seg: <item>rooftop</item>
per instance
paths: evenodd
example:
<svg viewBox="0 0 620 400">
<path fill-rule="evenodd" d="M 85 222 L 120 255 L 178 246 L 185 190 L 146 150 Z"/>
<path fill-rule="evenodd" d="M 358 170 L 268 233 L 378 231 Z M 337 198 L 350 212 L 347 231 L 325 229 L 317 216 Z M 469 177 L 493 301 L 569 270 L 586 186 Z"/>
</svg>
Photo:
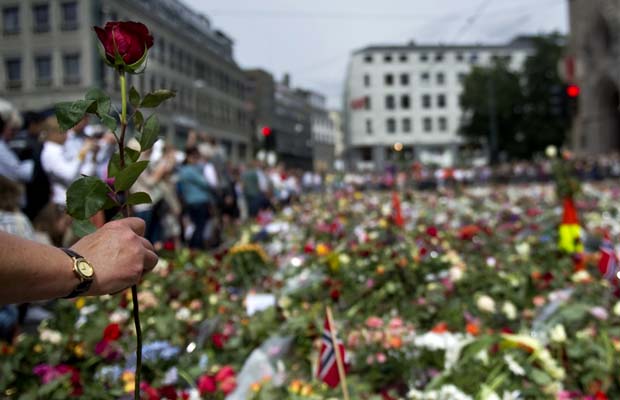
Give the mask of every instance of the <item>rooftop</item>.
<svg viewBox="0 0 620 400">
<path fill-rule="evenodd" d="M 362 54 L 367 52 L 386 51 L 455 51 L 478 50 L 504 50 L 509 49 L 513 50 L 520 49 L 533 49 L 533 43 L 529 37 L 525 36 L 518 36 L 509 42 L 504 44 L 440 44 L 418 44 L 412 40 L 409 43 L 400 45 L 388 44 L 371 45 L 354 51 L 354 54 Z"/>
</svg>

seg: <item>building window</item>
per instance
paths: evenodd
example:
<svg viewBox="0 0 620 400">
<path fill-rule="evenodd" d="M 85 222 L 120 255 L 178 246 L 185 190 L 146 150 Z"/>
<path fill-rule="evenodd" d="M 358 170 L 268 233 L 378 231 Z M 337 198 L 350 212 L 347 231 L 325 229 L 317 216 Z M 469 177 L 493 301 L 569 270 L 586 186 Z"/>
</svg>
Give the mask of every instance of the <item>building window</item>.
<svg viewBox="0 0 620 400">
<path fill-rule="evenodd" d="M 510 63 L 512 59 L 512 56 L 510 55 L 506 55 L 501 58 L 507 63 Z"/>
<path fill-rule="evenodd" d="M 365 109 L 367 110 L 371 110 L 371 97 L 369 96 L 365 96 Z"/>
<path fill-rule="evenodd" d="M 388 54 L 387 54 L 385 55 L 384 56 L 384 62 L 388 63 L 392 62 L 392 55 Z"/>
<path fill-rule="evenodd" d="M 159 53 L 159 59 L 163 65 L 164 63 L 165 65 L 166 57 L 166 49 L 165 40 L 162 38 L 157 38 L 159 39 L 154 39 L 159 42 L 159 50 L 156 52 Z"/>
<path fill-rule="evenodd" d="M 420 75 L 421 81 L 424 84 L 426 84 L 430 83 L 430 74 L 427 72 L 425 72 Z"/>
<path fill-rule="evenodd" d="M 372 153 L 372 148 L 370 147 L 364 147 L 360 149 L 361 157 L 362 161 L 369 162 L 373 160 Z"/>
<path fill-rule="evenodd" d="M 364 81 L 364 85 L 365 87 L 369 87 L 371 83 L 370 82 L 370 76 L 367 74 L 365 74 L 363 79 Z"/>
<path fill-rule="evenodd" d="M 63 62 L 64 84 L 79 84 L 81 79 L 80 72 L 80 53 L 72 53 L 70 54 L 65 54 L 63 57 Z"/>
<path fill-rule="evenodd" d="M 401 85 L 405 86 L 409 85 L 409 75 L 410 74 L 404 73 L 400 75 L 400 81 Z"/>
<path fill-rule="evenodd" d="M 62 22 L 61 29 L 65 31 L 77 30 L 79 26 L 78 15 L 78 5 L 76 1 L 72 1 L 68 2 L 61 3 L 61 10 Z"/>
<path fill-rule="evenodd" d="M 175 47 L 173 43 L 170 43 L 169 46 L 169 54 L 168 52 L 169 65 L 171 69 L 175 69 L 176 67 L 176 51 Z"/>
<path fill-rule="evenodd" d="M 427 94 L 426 94 L 422 96 L 422 106 L 424 109 L 428 109 L 431 108 L 431 96 Z"/>
<path fill-rule="evenodd" d="M 21 59 L 17 57 L 13 58 L 8 58 L 5 60 L 5 64 L 7 84 L 7 89 L 14 89 L 22 87 L 22 76 L 21 65 L 22 67 Z"/>
<path fill-rule="evenodd" d="M 396 122 L 394 118 L 389 118 L 386 120 L 386 124 L 387 132 L 391 134 L 394 134 L 396 130 Z"/>
<path fill-rule="evenodd" d="M 458 62 L 462 62 L 464 59 L 463 53 L 460 52 L 456 54 L 456 59 Z"/>
<path fill-rule="evenodd" d="M 423 119 L 423 123 L 424 131 L 427 132 L 427 133 L 432 131 L 432 120 L 430 117 L 426 117 Z"/>
<path fill-rule="evenodd" d="M 34 5 L 32 9 L 33 17 L 33 28 L 35 33 L 49 32 L 50 28 L 49 11 L 49 6 L 46 2 L 45 4 L 40 4 Z"/>
<path fill-rule="evenodd" d="M 447 121 L 446 117 L 439 117 L 438 120 L 438 127 L 439 131 L 444 132 L 446 132 L 448 128 L 447 127 Z"/>
<path fill-rule="evenodd" d="M 385 85 L 389 86 L 393 85 L 393 75 L 391 74 L 385 74 L 384 79 L 384 81 Z"/>
<path fill-rule="evenodd" d="M 408 57 L 407 54 L 400 54 L 399 59 L 402 62 L 406 62 L 408 61 Z"/>
<path fill-rule="evenodd" d="M 457 78 L 459 83 L 462 84 L 463 84 L 466 78 L 466 73 L 460 72 L 462 73 L 458 73 Z"/>
<path fill-rule="evenodd" d="M 423 62 L 429 61 L 428 60 L 428 54 L 424 53 L 420 54 L 420 61 Z"/>
<path fill-rule="evenodd" d="M 3 8 L 3 30 L 4 34 L 14 34 L 19 33 L 20 29 L 19 18 L 19 6 L 12 6 Z"/>
<path fill-rule="evenodd" d="M 443 94 L 439 94 L 437 97 L 437 106 L 440 108 L 445 108 L 446 106 L 446 96 Z"/>
<path fill-rule="evenodd" d="M 369 135 L 371 135 L 373 132 L 372 120 L 370 119 L 366 119 L 365 123 L 366 127 L 366 133 Z"/>
<path fill-rule="evenodd" d="M 394 96 L 392 95 L 387 95 L 385 98 L 385 105 L 386 109 L 391 110 L 393 110 L 395 107 L 395 103 Z"/>
<path fill-rule="evenodd" d="M 410 96 L 407 94 L 405 94 L 401 96 L 401 108 L 404 109 L 409 109 L 410 107 Z"/>
<path fill-rule="evenodd" d="M 470 56 L 470 62 L 471 64 L 475 64 L 478 63 L 479 59 L 479 57 L 477 53 L 472 53 Z"/>
<path fill-rule="evenodd" d="M 372 55 L 365 55 L 364 58 L 364 62 L 367 63 L 372 63 L 373 59 Z"/>
<path fill-rule="evenodd" d="M 52 63 L 50 55 L 40 55 L 35 57 L 36 86 L 50 86 L 52 79 Z"/>
<path fill-rule="evenodd" d="M 403 118 L 402 121 L 402 129 L 404 133 L 410 133 L 411 131 L 411 122 L 410 118 Z"/>
<path fill-rule="evenodd" d="M 436 80 L 438 85 L 443 85 L 445 82 L 445 74 L 441 72 L 440 72 L 436 74 Z"/>
<path fill-rule="evenodd" d="M 435 57 L 435 61 L 438 62 L 439 62 L 443 61 L 444 57 L 443 53 L 436 53 Z"/>
</svg>

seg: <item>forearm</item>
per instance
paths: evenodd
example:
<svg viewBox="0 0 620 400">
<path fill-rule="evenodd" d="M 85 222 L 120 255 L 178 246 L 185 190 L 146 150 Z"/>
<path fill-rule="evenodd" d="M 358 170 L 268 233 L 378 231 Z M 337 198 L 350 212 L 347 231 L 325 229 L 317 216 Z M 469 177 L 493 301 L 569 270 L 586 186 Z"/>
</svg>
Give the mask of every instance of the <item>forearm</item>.
<svg viewBox="0 0 620 400">
<path fill-rule="evenodd" d="M 18 303 L 46 299 L 58 298 L 68 295 L 75 287 L 79 281 L 72 269 L 72 260 L 62 250 L 17 237 L 0 231 L 0 281 L 2 285 L 0 292 L 0 304 Z"/>
</svg>

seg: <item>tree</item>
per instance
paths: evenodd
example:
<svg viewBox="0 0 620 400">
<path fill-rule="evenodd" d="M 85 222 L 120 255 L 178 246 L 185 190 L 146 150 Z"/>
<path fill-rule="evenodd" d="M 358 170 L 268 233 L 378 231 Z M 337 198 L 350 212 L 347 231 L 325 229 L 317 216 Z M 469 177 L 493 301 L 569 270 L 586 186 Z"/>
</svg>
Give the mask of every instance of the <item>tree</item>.
<svg viewBox="0 0 620 400">
<path fill-rule="evenodd" d="M 532 37 L 535 50 L 534 54 L 525 61 L 522 81 L 525 100 L 524 115 L 522 129 L 529 149 L 532 154 L 543 151 L 549 145 L 561 146 L 565 139 L 566 133 L 570 125 L 570 117 L 564 84 L 559 76 L 558 64 L 563 54 L 565 37 L 557 33 L 551 34 Z"/>
<path fill-rule="evenodd" d="M 526 153 L 520 132 L 520 128 L 522 120 L 522 110 L 523 96 L 519 75 L 509 69 L 506 61 L 497 59 L 491 67 L 475 67 L 465 79 L 463 92 L 460 101 L 464 116 L 460 132 L 469 142 L 480 145 L 490 146 L 494 157 L 501 153 L 511 157 L 517 157 Z M 491 131 L 495 131 L 494 138 Z"/>
</svg>

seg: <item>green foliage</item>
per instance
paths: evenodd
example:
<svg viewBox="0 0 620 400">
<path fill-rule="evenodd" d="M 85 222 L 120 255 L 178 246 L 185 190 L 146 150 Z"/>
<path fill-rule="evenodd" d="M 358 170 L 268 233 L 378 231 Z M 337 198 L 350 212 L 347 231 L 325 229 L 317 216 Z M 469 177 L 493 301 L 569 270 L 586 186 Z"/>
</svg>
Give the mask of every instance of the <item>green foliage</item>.
<svg viewBox="0 0 620 400">
<path fill-rule="evenodd" d="M 119 191 L 123 191 L 129 189 L 137 179 L 142 172 L 147 168 L 148 164 L 148 159 L 143 161 L 139 161 L 131 164 L 117 173 L 116 178 L 114 183 L 115 189 Z"/>
<path fill-rule="evenodd" d="M 175 91 L 167 90 L 163 89 L 159 89 L 152 92 L 146 94 L 139 107 L 146 108 L 153 108 L 159 106 L 162 102 L 174 97 L 175 97 L 176 93 Z"/>
<path fill-rule="evenodd" d="M 95 100 L 79 100 L 72 102 L 61 102 L 56 105 L 55 110 L 59 125 L 62 130 L 68 130 L 72 128 L 81 120 L 92 105 L 96 104 Z"/>
<path fill-rule="evenodd" d="M 153 202 L 152 201 L 148 193 L 142 192 L 139 192 L 135 193 L 131 193 L 127 201 L 127 204 L 131 205 L 146 204 Z"/>
<path fill-rule="evenodd" d="M 129 91 L 129 101 L 131 105 L 135 108 L 138 108 L 140 105 L 140 95 L 133 85 Z"/>
<path fill-rule="evenodd" d="M 83 237 L 89 234 L 95 232 L 96 228 L 88 219 L 84 220 L 75 219 L 72 221 L 72 225 L 73 233 L 78 237 Z"/>
<path fill-rule="evenodd" d="M 143 131 L 139 138 L 139 142 L 142 150 L 143 151 L 149 150 L 157 140 L 159 136 L 160 130 L 160 126 L 159 121 L 156 115 L 151 115 L 144 123 Z"/>
<path fill-rule="evenodd" d="M 77 219 L 82 220 L 89 218 L 102 209 L 108 198 L 109 187 L 99 179 L 95 177 L 82 177 L 74 182 L 69 188 L 67 192 L 67 212 L 73 217 Z"/>
</svg>

